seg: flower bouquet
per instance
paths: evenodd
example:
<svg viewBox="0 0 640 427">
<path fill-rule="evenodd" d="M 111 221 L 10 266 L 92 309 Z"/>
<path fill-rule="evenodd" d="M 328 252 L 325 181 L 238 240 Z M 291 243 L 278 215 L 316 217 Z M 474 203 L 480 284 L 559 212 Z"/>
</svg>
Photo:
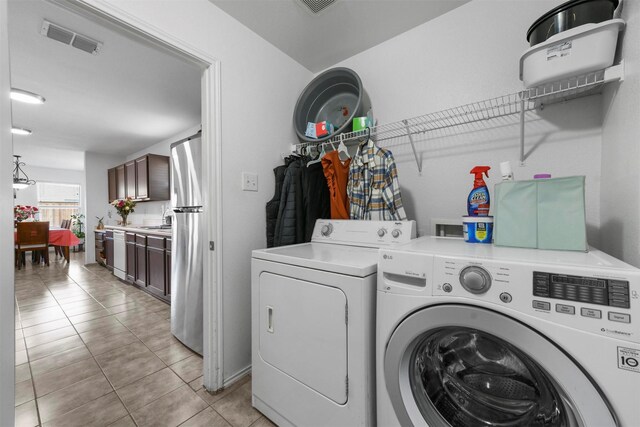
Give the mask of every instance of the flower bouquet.
<svg viewBox="0 0 640 427">
<path fill-rule="evenodd" d="M 134 209 L 137 203 L 130 197 L 123 199 L 117 199 L 110 203 L 114 206 L 118 213 L 122 217 L 121 225 L 126 226 L 127 224 L 127 218 L 129 214 L 134 212 Z"/>
<path fill-rule="evenodd" d="M 21 205 L 16 205 L 14 208 L 14 218 L 15 222 L 32 221 L 36 221 L 35 216 L 39 213 L 39 209 L 35 206 Z"/>
</svg>

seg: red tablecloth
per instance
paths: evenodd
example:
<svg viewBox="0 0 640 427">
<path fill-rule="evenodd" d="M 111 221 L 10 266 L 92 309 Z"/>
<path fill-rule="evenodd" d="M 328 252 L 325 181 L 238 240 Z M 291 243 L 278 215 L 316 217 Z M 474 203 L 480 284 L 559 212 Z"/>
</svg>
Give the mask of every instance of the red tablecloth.
<svg viewBox="0 0 640 427">
<path fill-rule="evenodd" d="M 54 228 L 50 228 L 49 233 L 49 243 L 56 246 L 75 246 L 80 244 L 80 240 L 75 236 L 71 230 L 67 229 Z"/>
<path fill-rule="evenodd" d="M 80 240 L 75 236 L 71 230 L 55 227 L 49 229 L 49 244 L 57 246 L 75 246 L 80 244 Z M 17 239 L 17 233 L 14 233 L 14 240 Z"/>
</svg>

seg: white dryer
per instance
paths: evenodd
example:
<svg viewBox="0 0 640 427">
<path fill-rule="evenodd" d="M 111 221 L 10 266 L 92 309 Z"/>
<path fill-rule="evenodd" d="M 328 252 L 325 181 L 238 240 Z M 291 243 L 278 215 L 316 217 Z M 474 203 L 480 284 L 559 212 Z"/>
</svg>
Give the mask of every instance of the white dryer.
<svg viewBox="0 0 640 427">
<path fill-rule="evenodd" d="M 595 249 L 585 253 L 506 248 L 466 243 L 461 240 L 425 237 L 395 248 L 380 250 L 377 307 L 377 394 L 378 424 L 382 426 L 570 426 L 599 427 L 640 425 L 640 271 Z"/>
<path fill-rule="evenodd" d="M 349 221 L 317 220 L 311 243 L 252 251 L 252 405 L 280 426 L 362 426 L 375 424 L 375 306 L 378 248 L 408 241 L 415 236 L 415 222 Z"/>
</svg>

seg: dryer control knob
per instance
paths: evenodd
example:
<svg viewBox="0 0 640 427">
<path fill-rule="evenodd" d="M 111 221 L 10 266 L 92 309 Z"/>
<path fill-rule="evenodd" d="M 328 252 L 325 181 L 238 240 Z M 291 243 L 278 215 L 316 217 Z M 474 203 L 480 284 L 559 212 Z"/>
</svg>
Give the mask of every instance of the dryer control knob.
<svg viewBox="0 0 640 427">
<path fill-rule="evenodd" d="M 468 266 L 463 269 L 460 274 L 460 283 L 466 290 L 474 294 L 482 294 L 488 291 L 491 286 L 491 277 L 487 271 L 484 268 L 476 266 Z"/>
<path fill-rule="evenodd" d="M 377 233 L 380 238 L 381 236 L 381 238 L 385 236 L 387 232 L 384 228 L 380 228 L 382 229 L 379 229 Z"/>
<path fill-rule="evenodd" d="M 333 229 L 333 225 L 330 223 L 329 223 L 321 227 L 321 234 L 326 237 L 327 237 L 332 233 Z"/>
<path fill-rule="evenodd" d="M 393 238 L 397 238 L 402 234 L 401 230 L 397 229 L 394 229 L 392 232 L 392 236 Z"/>
</svg>

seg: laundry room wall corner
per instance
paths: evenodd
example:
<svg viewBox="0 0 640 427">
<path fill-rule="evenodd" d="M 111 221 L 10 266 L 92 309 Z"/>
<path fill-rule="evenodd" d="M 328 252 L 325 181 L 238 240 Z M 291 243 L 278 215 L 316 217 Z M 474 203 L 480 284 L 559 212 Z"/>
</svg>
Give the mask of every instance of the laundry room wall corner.
<svg viewBox="0 0 640 427">
<path fill-rule="evenodd" d="M 601 212 L 602 222 L 602 249 L 607 252 L 635 266 L 640 267 L 640 180 L 640 144 L 640 85 L 640 5 L 639 1 L 625 1 L 623 3 L 622 17 L 626 22 L 626 28 L 618 56 L 624 59 L 625 71 L 624 82 L 607 87 L 604 92 L 604 110 L 603 131 Z"/>
<path fill-rule="evenodd" d="M 335 65 L 351 68 L 358 73 L 371 99 L 374 115 L 382 124 L 431 113 L 520 91 L 523 87 L 519 77 L 519 59 L 528 46 L 526 32 L 530 25 L 547 11 L 560 4 L 563 0 L 543 1 L 526 0 L 514 2 L 490 0 L 475 0 Z M 493 167 L 487 182 L 491 193 L 500 179 L 498 166 L 501 161 L 511 161 L 516 179 L 530 179 L 542 170 L 555 176 L 586 175 L 588 240 L 596 246 L 600 240 L 600 161 L 602 137 L 602 95 L 595 95 L 565 103 L 547 106 L 541 111 L 527 113 L 525 150 L 527 157 L 524 166 L 520 166 L 519 154 L 520 132 L 518 114 L 496 120 L 438 130 L 415 136 L 416 148 L 423 160 L 422 173 L 418 172 L 411 147 L 406 138 L 382 142 L 380 146 L 391 149 L 397 162 L 399 180 L 408 213 L 415 215 L 420 235 L 431 234 L 431 218 L 458 219 L 466 212 L 466 200 L 470 184 L 469 172 L 473 166 L 486 164 Z"/>
</svg>

